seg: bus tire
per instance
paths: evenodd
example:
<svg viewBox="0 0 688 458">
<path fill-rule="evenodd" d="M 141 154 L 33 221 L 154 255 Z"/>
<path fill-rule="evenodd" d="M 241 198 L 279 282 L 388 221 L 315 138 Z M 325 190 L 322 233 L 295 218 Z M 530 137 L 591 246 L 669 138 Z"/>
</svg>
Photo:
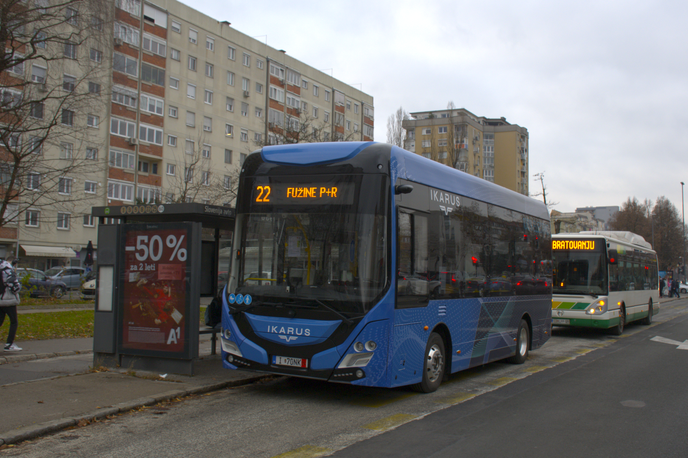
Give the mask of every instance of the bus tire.
<svg viewBox="0 0 688 458">
<path fill-rule="evenodd" d="M 650 325 L 652 324 L 653 316 L 653 304 L 652 299 L 649 300 L 648 309 L 648 313 L 647 317 L 641 320 L 641 324 L 646 325 Z"/>
<path fill-rule="evenodd" d="M 623 331 L 624 331 L 626 319 L 625 314 L 625 307 L 621 304 L 619 311 L 619 323 L 611 329 L 611 333 L 618 336 L 622 335 Z"/>
<path fill-rule="evenodd" d="M 438 389 L 442 382 L 446 366 L 446 360 L 444 342 L 438 333 L 431 333 L 426 346 L 423 367 L 422 381 L 411 387 L 416 391 L 427 393 L 433 392 Z"/>
<path fill-rule="evenodd" d="M 527 359 L 529 352 L 530 333 L 528 325 L 526 320 L 522 319 L 519 326 L 517 333 L 516 340 L 516 352 L 514 356 L 508 358 L 507 362 L 514 364 L 523 364 Z"/>
</svg>

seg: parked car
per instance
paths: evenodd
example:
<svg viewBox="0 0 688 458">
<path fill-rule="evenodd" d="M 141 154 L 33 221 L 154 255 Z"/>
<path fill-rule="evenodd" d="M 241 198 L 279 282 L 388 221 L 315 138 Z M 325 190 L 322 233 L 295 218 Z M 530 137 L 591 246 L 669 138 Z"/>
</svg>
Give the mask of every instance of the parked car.
<svg viewBox="0 0 688 458">
<path fill-rule="evenodd" d="M 17 277 L 22 285 L 22 291 L 29 294 L 32 297 L 47 296 L 51 296 L 58 299 L 63 297 L 67 290 L 67 285 L 62 281 L 54 279 L 50 277 L 40 270 L 28 268 L 16 268 Z"/>
<path fill-rule="evenodd" d="M 45 271 L 45 274 L 54 279 L 62 281 L 66 284 L 68 289 L 73 290 L 79 289 L 86 274 L 86 269 L 79 267 L 54 267 Z"/>
<path fill-rule="evenodd" d="M 91 271 L 84 277 L 84 281 L 80 288 L 80 295 L 81 299 L 86 300 L 94 300 L 97 286 L 97 279 L 95 271 Z"/>
<path fill-rule="evenodd" d="M 688 286 L 686 283 L 680 282 L 679 283 L 679 293 L 681 294 L 688 293 Z"/>
</svg>

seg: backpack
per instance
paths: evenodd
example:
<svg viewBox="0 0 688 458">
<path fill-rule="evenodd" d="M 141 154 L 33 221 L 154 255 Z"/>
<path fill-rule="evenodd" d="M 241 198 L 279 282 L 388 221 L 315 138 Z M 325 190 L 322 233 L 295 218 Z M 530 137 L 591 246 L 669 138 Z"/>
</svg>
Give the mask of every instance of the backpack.
<svg viewBox="0 0 688 458">
<path fill-rule="evenodd" d="M 18 281 L 16 273 L 14 269 L 10 267 L 4 267 L 0 272 L 0 296 L 4 295 L 6 288 L 10 287 L 10 291 L 16 294 L 19 290 Z"/>
</svg>

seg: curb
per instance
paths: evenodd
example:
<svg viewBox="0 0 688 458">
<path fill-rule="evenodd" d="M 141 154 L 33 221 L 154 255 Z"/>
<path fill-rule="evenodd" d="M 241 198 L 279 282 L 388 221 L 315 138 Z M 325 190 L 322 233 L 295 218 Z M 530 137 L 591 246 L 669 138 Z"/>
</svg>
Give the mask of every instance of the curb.
<svg viewBox="0 0 688 458">
<path fill-rule="evenodd" d="M 36 425 L 28 426 L 0 434 L 0 446 L 13 444 L 58 432 L 67 428 L 87 424 L 111 416 L 128 412 L 141 407 L 154 405 L 160 402 L 167 401 L 177 398 L 219 390 L 230 387 L 235 387 L 250 384 L 273 376 L 268 374 L 237 380 L 233 380 L 181 390 L 170 391 L 154 396 L 140 398 L 132 401 L 128 401 L 108 408 L 100 409 L 94 412 L 78 416 L 55 420 Z M 75 354 L 86 352 L 71 352 Z"/>
<path fill-rule="evenodd" d="M 41 359 L 45 359 L 64 356 L 72 356 L 80 354 L 89 354 L 93 353 L 92 350 L 82 350 L 80 351 L 69 351 L 49 353 L 29 354 L 18 355 L 8 356 L 0 356 L 0 365 L 34 360 Z"/>
</svg>

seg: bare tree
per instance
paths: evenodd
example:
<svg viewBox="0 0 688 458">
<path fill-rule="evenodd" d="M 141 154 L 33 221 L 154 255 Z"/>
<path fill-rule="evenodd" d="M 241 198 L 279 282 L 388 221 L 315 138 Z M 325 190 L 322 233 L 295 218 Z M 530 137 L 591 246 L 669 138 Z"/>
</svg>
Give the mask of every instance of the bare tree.
<svg viewBox="0 0 688 458">
<path fill-rule="evenodd" d="M 258 148 L 269 145 L 281 144 L 308 143 L 338 141 L 353 141 L 357 139 L 359 132 L 353 132 L 345 133 L 343 126 L 336 123 L 333 131 L 331 124 L 327 123 L 309 115 L 302 110 L 297 110 L 289 109 L 287 114 L 283 118 L 274 120 L 274 122 L 267 122 L 267 138 L 261 135 L 259 139 L 255 139 L 252 143 L 254 148 Z M 339 127 L 342 132 L 336 132 Z"/>
<path fill-rule="evenodd" d="M 86 194 L 71 192 L 76 176 L 90 176 L 104 167 L 103 161 L 98 161 L 97 152 L 104 139 L 97 128 L 108 99 L 101 83 L 110 70 L 103 56 L 105 40 L 112 39 L 111 6 L 100 0 L 66 0 L 54 2 L 49 0 L 3 0 L 0 4 L 0 81 L 0 227 L 14 220 L 28 208 L 54 208 L 72 211 Z"/>
<path fill-rule="evenodd" d="M 547 195 L 548 195 L 546 186 L 544 181 L 545 171 L 534 174 L 533 177 L 541 182 L 542 192 L 531 194 L 530 197 L 535 197 L 542 196 L 544 204 L 546 205 L 548 209 L 558 205 L 558 202 L 547 202 Z"/>
<path fill-rule="evenodd" d="M 409 117 L 408 113 L 400 106 L 396 112 L 389 116 L 387 123 L 387 143 L 403 148 L 406 137 L 406 131 L 402 126 L 403 121 Z"/>
<path fill-rule="evenodd" d="M 221 205 L 233 201 L 236 196 L 238 183 L 239 167 L 234 167 L 229 170 L 218 170 L 217 166 L 213 167 L 210 158 L 212 152 L 211 147 L 206 141 L 206 135 L 200 131 L 194 140 L 187 139 L 185 144 L 184 151 L 174 157 L 175 167 L 180 170 L 175 170 L 174 176 L 168 179 L 167 192 L 163 200 L 167 203 L 204 202 L 215 205 Z"/>
</svg>

